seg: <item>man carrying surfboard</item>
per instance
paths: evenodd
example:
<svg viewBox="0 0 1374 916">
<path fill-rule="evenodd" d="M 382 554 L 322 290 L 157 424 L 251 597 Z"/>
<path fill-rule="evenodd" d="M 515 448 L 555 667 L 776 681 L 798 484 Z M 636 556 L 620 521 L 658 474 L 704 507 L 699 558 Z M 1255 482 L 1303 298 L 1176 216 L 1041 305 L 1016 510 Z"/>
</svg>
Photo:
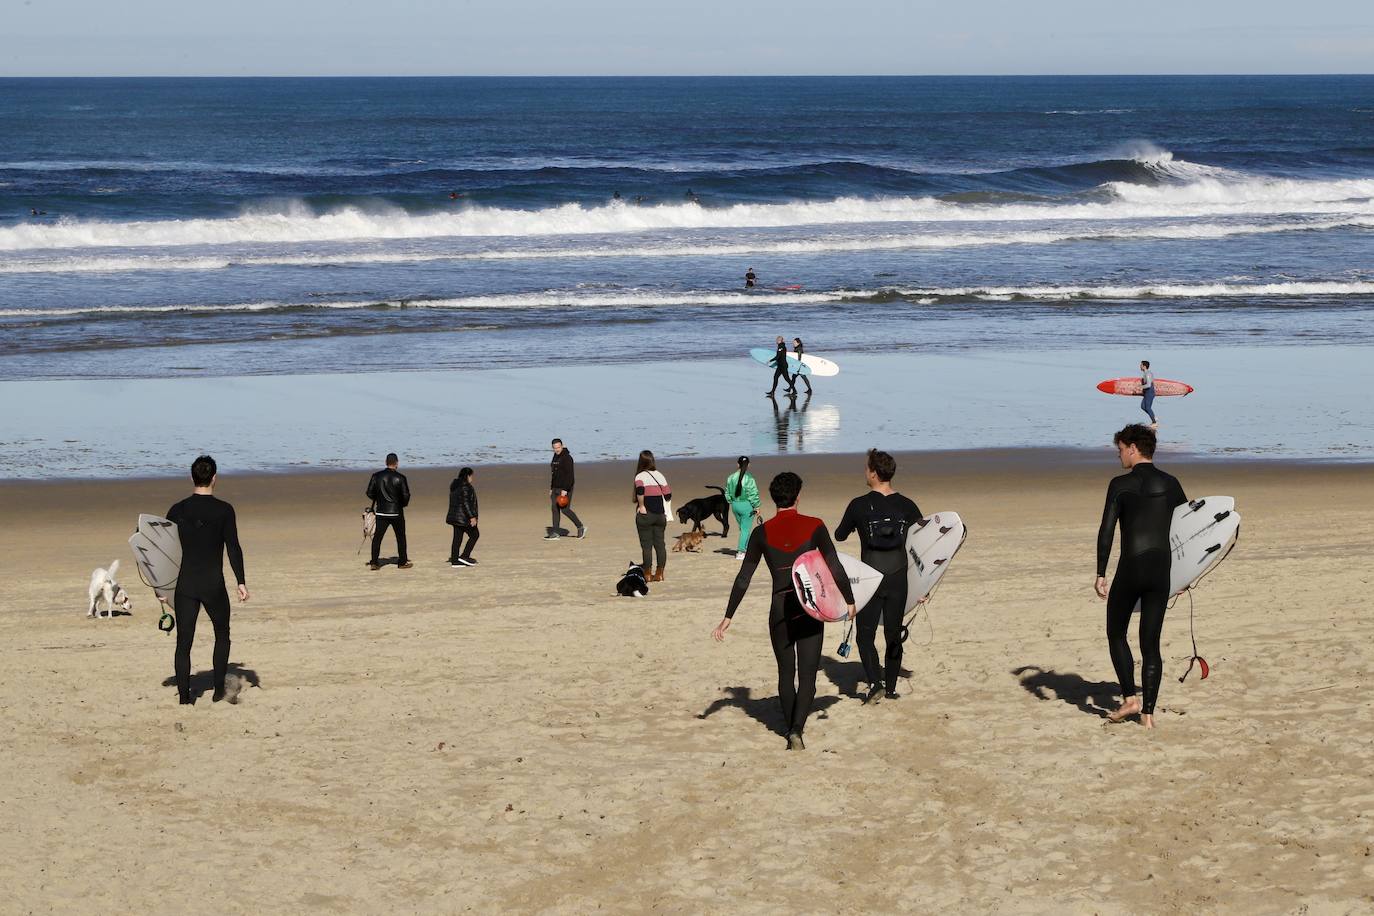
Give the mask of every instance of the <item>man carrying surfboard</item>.
<svg viewBox="0 0 1374 916">
<path fill-rule="evenodd" d="M 751 532 L 743 561 L 731 591 L 724 617 L 710 635 L 721 642 L 761 560 L 765 559 L 772 576 L 772 595 L 769 618 L 770 637 L 778 669 L 778 689 L 784 726 L 787 730 L 788 750 L 804 750 L 802 735 L 815 695 L 815 685 L 821 657 L 824 623 L 806 614 L 793 587 L 792 572 L 796 559 L 810 550 L 819 549 L 847 606 L 849 620 L 856 616 L 852 587 L 825 525 L 820 519 L 800 514 L 797 509 L 803 480 L 793 472 L 782 472 L 771 481 L 768 491 L 777 509 L 775 516 Z"/>
<path fill-rule="evenodd" d="M 780 378 L 788 383 L 788 394 L 795 394 L 795 380 L 788 372 L 788 352 L 785 338 L 780 335 L 776 337 L 776 354 L 769 364 L 775 367 L 775 372 L 770 389 L 765 395 L 771 398 L 775 396 L 776 389 Z"/>
<path fill-rule="evenodd" d="M 1171 593 L 1171 550 L 1170 531 L 1174 508 L 1188 502 L 1179 480 L 1155 467 L 1153 459 L 1157 441 L 1154 431 L 1143 424 L 1129 424 L 1113 436 L 1121 464 L 1128 472 L 1110 481 L 1097 540 L 1097 573 L 1093 590 L 1108 604 L 1106 625 L 1110 655 L 1122 690 L 1123 704 L 1107 717 L 1114 723 L 1139 714 L 1143 727 L 1154 728 L 1153 715 L 1162 675 L 1160 639 L 1167 603 Z M 1130 617 L 1138 601 L 1140 609 L 1139 638 L 1141 653 L 1141 696 L 1137 696 L 1133 659 L 1127 636 Z M 1115 529 L 1119 521 L 1122 539 L 1117 569 L 1109 590 L 1106 575 Z"/>
<path fill-rule="evenodd" d="M 1142 397 L 1141 404 L 1141 410 L 1149 416 L 1151 423 L 1151 427 L 1157 429 L 1158 422 L 1152 408 L 1155 395 L 1154 377 L 1148 360 L 1142 360 L 1140 364 Z"/>
<path fill-rule="evenodd" d="M 239 600 L 246 603 L 250 596 L 246 584 L 243 554 L 237 535 L 235 511 L 230 504 L 215 497 L 213 493 L 217 480 L 217 464 L 209 455 L 198 457 L 192 465 L 193 494 L 170 508 L 165 517 L 176 524 L 182 550 L 181 564 L 173 598 L 177 639 L 174 657 L 174 673 L 181 705 L 195 703 L 190 691 L 190 655 L 200 610 L 203 606 L 213 625 L 215 637 L 213 656 L 214 703 L 225 698 L 225 686 L 230 647 L 230 603 L 223 574 L 223 564 L 226 551 L 236 579 Z M 158 594 L 159 600 L 166 602 L 165 596 Z"/>
<path fill-rule="evenodd" d="M 882 697 L 897 699 L 896 684 L 901 669 L 903 620 L 907 607 L 907 556 L 905 548 L 909 529 L 922 518 L 915 502 L 894 490 L 891 483 L 896 471 L 896 460 L 886 452 L 869 449 L 864 475 L 870 492 L 851 501 L 835 531 L 835 540 L 844 541 L 856 530 L 859 534 L 862 561 L 882 573 L 883 579 L 874 596 L 858 614 L 856 627 L 859 652 L 869 689 L 864 703 L 876 703 Z M 885 641 L 885 668 L 879 666 L 875 640 L 880 620 L 883 626 Z"/>
</svg>

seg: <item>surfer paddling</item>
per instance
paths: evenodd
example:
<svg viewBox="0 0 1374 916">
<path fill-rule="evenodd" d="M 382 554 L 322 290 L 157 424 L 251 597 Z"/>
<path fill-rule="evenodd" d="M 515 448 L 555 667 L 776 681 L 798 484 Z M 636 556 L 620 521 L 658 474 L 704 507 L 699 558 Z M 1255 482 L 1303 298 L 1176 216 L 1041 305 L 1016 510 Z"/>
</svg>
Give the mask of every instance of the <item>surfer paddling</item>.
<svg viewBox="0 0 1374 916">
<path fill-rule="evenodd" d="M 722 642 L 761 559 L 766 559 L 773 580 L 768 629 L 778 669 L 778 690 L 784 726 L 787 730 L 788 750 L 801 750 L 805 747 L 802 736 L 814 698 L 825 624 L 805 612 L 793 588 L 792 569 L 798 557 L 810 550 L 819 548 L 847 606 L 849 620 L 855 618 L 856 611 L 848 573 L 844 570 L 827 529 L 820 519 L 799 514 L 798 508 L 802 479 L 793 472 L 783 472 L 770 481 L 769 494 L 777 509 L 776 515 L 751 532 L 743 561 L 730 594 L 724 617 L 710 636 Z"/>
<path fill-rule="evenodd" d="M 862 561 L 884 575 L 873 597 L 858 615 L 856 625 L 858 649 L 869 689 L 864 703 L 877 703 L 880 698 L 897 699 L 896 684 L 901 669 L 903 617 L 907 609 L 908 590 L 906 541 L 908 532 L 921 518 L 920 510 L 911 499 L 895 491 L 891 484 L 896 471 L 896 460 L 886 452 L 869 449 L 864 475 L 870 492 L 851 501 L 835 531 L 835 540 L 844 541 L 857 530 L 860 540 Z M 883 627 L 885 640 L 885 669 L 879 665 L 875 641 L 880 621 Z"/>
<path fill-rule="evenodd" d="M 1162 675 L 1160 637 L 1170 590 L 1171 557 L 1170 530 L 1174 509 L 1188 501 L 1178 479 L 1154 467 L 1153 458 L 1157 441 L 1153 430 L 1141 424 L 1129 424 L 1113 436 L 1122 467 L 1129 472 L 1110 481 L 1097 540 L 1097 575 L 1093 586 L 1097 596 L 1108 602 L 1106 627 L 1110 654 L 1122 692 L 1123 703 L 1107 718 L 1114 723 L 1138 714 L 1144 727 L 1154 728 L 1153 715 Z M 1137 696 L 1134 674 L 1134 661 L 1128 641 L 1128 621 L 1138 601 L 1140 606 L 1139 639 L 1141 654 L 1141 696 Z M 1106 570 L 1118 521 L 1121 529 L 1121 548 L 1117 569 L 1109 591 Z"/>
<path fill-rule="evenodd" d="M 211 456 L 199 456 L 192 465 L 193 494 L 170 508 L 165 517 L 176 524 L 182 550 L 182 558 L 173 599 L 177 638 L 174 659 L 174 675 L 181 705 L 195 703 L 190 691 L 190 657 L 199 611 L 203 606 L 213 625 L 215 638 L 213 654 L 213 701 L 218 702 L 226 697 L 225 685 L 230 648 L 230 603 L 223 574 L 223 564 L 226 551 L 236 579 L 238 599 L 245 603 L 250 597 L 246 584 L 243 553 L 238 539 L 235 512 L 232 505 L 215 497 L 213 493 L 217 480 L 217 464 Z M 159 593 L 157 598 L 165 603 L 167 598 Z"/>
</svg>

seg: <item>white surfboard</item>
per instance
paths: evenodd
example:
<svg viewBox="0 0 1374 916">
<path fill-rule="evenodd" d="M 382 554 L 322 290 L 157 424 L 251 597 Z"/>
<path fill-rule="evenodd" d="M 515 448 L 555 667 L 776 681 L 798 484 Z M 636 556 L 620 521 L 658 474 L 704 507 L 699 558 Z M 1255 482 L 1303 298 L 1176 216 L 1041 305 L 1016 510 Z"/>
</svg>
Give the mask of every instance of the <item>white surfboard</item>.
<svg viewBox="0 0 1374 916">
<path fill-rule="evenodd" d="M 827 377 L 836 376 L 841 368 L 833 361 L 807 353 L 804 353 L 800 358 L 801 363 L 810 370 L 809 374 L 819 377 Z M 791 359 L 797 359 L 794 355 Z"/>
<path fill-rule="evenodd" d="M 1225 557 L 1238 539 L 1241 517 L 1235 509 L 1234 498 L 1227 496 L 1207 496 L 1178 506 L 1174 511 L 1170 530 L 1171 558 L 1170 595 L 1177 595 L 1193 586 Z"/>
<path fill-rule="evenodd" d="M 140 578 L 146 585 L 163 595 L 170 595 L 175 589 L 181 564 L 182 552 L 177 525 L 161 516 L 142 514 L 138 518 L 135 532 L 129 540 Z"/>
<path fill-rule="evenodd" d="M 968 530 L 956 512 L 938 512 L 918 522 L 909 532 L 906 544 L 908 593 L 905 611 L 909 612 L 923 598 L 929 595 L 946 571 L 951 560 L 963 544 Z"/>
</svg>

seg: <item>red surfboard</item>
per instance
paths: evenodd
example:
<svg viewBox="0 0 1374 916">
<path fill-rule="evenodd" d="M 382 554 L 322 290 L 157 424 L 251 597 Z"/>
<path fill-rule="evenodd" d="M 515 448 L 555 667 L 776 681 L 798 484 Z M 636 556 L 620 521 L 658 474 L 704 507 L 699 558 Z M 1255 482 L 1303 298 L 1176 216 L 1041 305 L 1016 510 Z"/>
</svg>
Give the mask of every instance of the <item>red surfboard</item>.
<svg viewBox="0 0 1374 916">
<path fill-rule="evenodd" d="M 1101 381 L 1097 386 L 1098 390 L 1107 394 L 1139 397 L 1142 393 L 1141 378 L 1136 376 Z M 1186 396 L 1195 390 L 1191 385 L 1175 380 L 1155 379 L 1154 386 L 1156 396 L 1162 397 L 1177 396 Z"/>
</svg>

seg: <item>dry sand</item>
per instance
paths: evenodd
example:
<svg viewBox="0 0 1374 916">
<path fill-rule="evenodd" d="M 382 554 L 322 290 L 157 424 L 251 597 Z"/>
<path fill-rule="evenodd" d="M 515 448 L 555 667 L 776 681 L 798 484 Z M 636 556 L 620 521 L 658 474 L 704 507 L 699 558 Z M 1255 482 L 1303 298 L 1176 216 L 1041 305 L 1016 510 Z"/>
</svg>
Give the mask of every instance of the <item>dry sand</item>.
<svg viewBox="0 0 1374 916">
<path fill-rule="evenodd" d="M 1100 603 L 1091 593 L 1094 534 L 1114 452 L 1099 458 L 1035 453 L 904 456 L 897 483 L 927 511 L 960 510 L 972 532 L 929 613 L 913 630 L 901 700 L 867 708 L 853 697 L 860 665 L 836 658 L 833 627 L 804 754 L 783 751 L 760 577 L 723 646 L 709 640 L 738 564 L 724 555 L 672 556 L 666 582 L 641 601 L 609 597 L 616 578 L 637 551 L 629 501 L 630 465 L 580 467 L 577 507 L 591 527 L 589 539 L 543 543 L 545 467 L 479 469 L 483 530 L 477 569 L 447 568 L 446 473 L 413 472 L 409 520 L 414 570 L 367 572 L 355 551 L 365 475 L 225 477 L 219 494 L 238 506 L 253 601 L 235 608 L 233 662 L 245 685 L 240 703 L 178 707 L 171 678 L 172 639 L 157 632 L 155 603 L 133 574 L 125 541 L 137 511 L 162 512 L 188 489 L 178 482 L 0 484 L 4 601 L 0 621 L 0 912 L 360 912 L 1136 912 L 1338 913 L 1374 911 L 1374 715 L 1368 695 L 1374 631 L 1368 608 L 1374 536 L 1374 483 L 1368 467 L 1173 465 L 1191 495 L 1233 493 L 1246 520 L 1239 548 L 1197 594 L 1199 646 L 1213 674 L 1177 683 L 1189 655 L 1187 599 L 1167 617 L 1159 730 L 1103 725 L 1114 691 Z M 788 467 L 807 477 L 803 509 L 833 521 L 862 484 L 857 458 L 760 458 L 759 479 Z M 117 556 L 135 601 L 134 616 L 92 622 L 83 611 L 88 573 Z M 730 461 L 664 462 L 681 501 L 731 471 Z M 194 656 L 198 685 L 207 684 L 212 633 L 203 620 Z"/>
</svg>

